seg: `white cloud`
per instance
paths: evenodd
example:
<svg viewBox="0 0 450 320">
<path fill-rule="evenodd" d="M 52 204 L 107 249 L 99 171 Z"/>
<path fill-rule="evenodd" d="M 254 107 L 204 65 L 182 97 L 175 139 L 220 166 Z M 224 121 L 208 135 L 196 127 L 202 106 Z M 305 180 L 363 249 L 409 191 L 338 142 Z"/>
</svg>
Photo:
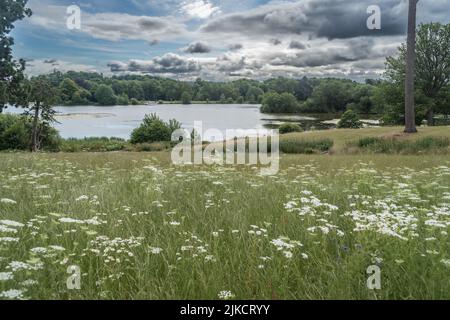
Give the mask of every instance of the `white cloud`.
<svg viewBox="0 0 450 320">
<path fill-rule="evenodd" d="M 214 5 L 208 0 L 188 0 L 181 3 L 180 8 L 181 13 L 186 14 L 189 18 L 207 19 L 221 12 L 220 8 Z"/>
<path fill-rule="evenodd" d="M 67 15 L 65 6 L 51 5 L 30 5 L 33 12 L 32 17 L 28 20 L 31 24 L 53 30 L 60 33 L 75 32 L 80 32 L 88 34 L 94 38 L 112 41 L 127 40 L 141 40 L 150 42 L 156 39 L 171 39 L 180 37 L 187 32 L 184 24 L 177 22 L 175 18 L 170 16 L 164 17 L 142 16 L 138 16 L 122 13 L 99 13 L 93 14 L 88 12 L 82 11 L 81 20 L 81 30 L 77 31 L 71 31 L 67 29 L 66 24 Z"/>
</svg>

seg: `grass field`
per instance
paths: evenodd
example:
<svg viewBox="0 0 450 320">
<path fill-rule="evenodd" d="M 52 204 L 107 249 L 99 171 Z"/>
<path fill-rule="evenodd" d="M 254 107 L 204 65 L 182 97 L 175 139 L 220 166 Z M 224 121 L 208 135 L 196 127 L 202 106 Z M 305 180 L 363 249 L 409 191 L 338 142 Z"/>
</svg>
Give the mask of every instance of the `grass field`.
<svg viewBox="0 0 450 320">
<path fill-rule="evenodd" d="M 263 178 L 255 167 L 178 167 L 170 165 L 168 153 L 122 153 L 29 154 L 23 153 L 0 154 L 0 299 L 254 299 L 450 299 L 450 244 L 447 237 L 450 227 L 450 160 L 447 155 L 410 156 L 382 155 L 282 155 L 280 174 Z M 369 276 L 366 271 L 370 265 L 379 265 L 381 272 L 381 290 L 368 290 L 366 283 Z M 81 290 L 68 290 L 68 266 L 79 266 L 81 274 Z M 338 148 L 348 136 L 341 131 L 346 138 L 335 138 Z"/>
</svg>

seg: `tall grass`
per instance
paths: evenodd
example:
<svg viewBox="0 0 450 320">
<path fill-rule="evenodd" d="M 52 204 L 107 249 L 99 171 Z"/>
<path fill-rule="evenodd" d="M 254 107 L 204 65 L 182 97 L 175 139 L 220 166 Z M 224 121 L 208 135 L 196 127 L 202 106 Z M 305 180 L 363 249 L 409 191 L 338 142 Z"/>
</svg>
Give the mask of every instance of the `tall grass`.
<svg viewBox="0 0 450 320">
<path fill-rule="evenodd" d="M 283 155 L 279 175 L 263 178 L 254 167 L 237 168 L 216 166 L 172 167 L 167 153 L 61 154 L 0 154 L 0 272 L 6 280 L 0 281 L 0 295 L 21 292 L 23 298 L 40 299 L 217 299 L 219 291 L 230 290 L 237 299 L 449 299 L 450 220 L 449 216 L 450 162 L 446 156 L 422 156 L 419 162 L 416 157 L 375 155 L 367 156 L 311 156 Z M 381 267 L 382 290 L 369 290 L 366 285 L 368 267 L 375 264 Z M 69 290 L 66 285 L 68 266 L 77 265 L 81 270 L 81 290 Z"/>
<path fill-rule="evenodd" d="M 395 154 L 407 154 L 436 153 L 448 153 L 450 150 L 450 139 L 445 137 L 427 137 L 416 140 L 403 140 L 396 138 L 367 137 L 359 140 L 355 143 L 350 143 L 349 146 L 356 146 L 363 151 L 376 153 Z"/>
<path fill-rule="evenodd" d="M 333 140 L 329 139 L 313 139 L 311 140 L 292 138 L 281 139 L 280 146 L 280 151 L 284 153 L 293 154 L 311 154 L 324 153 L 328 152 L 332 148 L 334 144 Z"/>
</svg>

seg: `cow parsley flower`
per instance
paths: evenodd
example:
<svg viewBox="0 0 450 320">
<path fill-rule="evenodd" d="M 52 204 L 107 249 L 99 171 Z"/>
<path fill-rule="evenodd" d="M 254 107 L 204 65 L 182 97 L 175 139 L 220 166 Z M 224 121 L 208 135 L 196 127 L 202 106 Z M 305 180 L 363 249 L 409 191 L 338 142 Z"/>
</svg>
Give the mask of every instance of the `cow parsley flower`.
<svg viewBox="0 0 450 320">
<path fill-rule="evenodd" d="M 14 277 L 12 272 L 0 272 L 0 281 L 3 281 L 12 280 Z"/>
<path fill-rule="evenodd" d="M 221 291 L 220 293 L 219 291 L 218 297 L 219 299 L 224 300 L 229 300 L 234 298 L 236 296 L 230 291 Z"/>
<path fill-rule="evenodd" d="M 17 204 L 17 202 L 11 199 L 6 198 L 2 198 L 1 200 L 0 198 L 0 203 L 7 204 Z"/>
<path fill-rule="evenodd" d="M 0 297 L 3 298 L 14 300 L 14 299 L 21 300 L 25 299 L 25 297 L 23 295 L 24 292 L 21 290 L 11 289 L 11 290 L 0 292 Z"/>
</svg>

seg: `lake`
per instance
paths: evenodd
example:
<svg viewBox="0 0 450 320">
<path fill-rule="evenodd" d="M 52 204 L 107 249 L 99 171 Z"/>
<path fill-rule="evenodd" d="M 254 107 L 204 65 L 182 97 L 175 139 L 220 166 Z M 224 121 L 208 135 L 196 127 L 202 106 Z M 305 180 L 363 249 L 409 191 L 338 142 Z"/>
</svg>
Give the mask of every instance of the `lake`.
<svg viewBox="0 0 450 320">
<path fill-rule="evenodd" d="M 166 121 L 175 119 L 182 123 L 184 129 L 192 129 L 195 121 L 203 121 L 203 131 L 211 128 L 220 129 L 223 133 L 227 129 L 273 129 L 285 122 L 292 122 L 299 123 L 304 129 L 316 128 L 321 129 L 334 127 L 336 115 L 310 115 L 276 115 L 260 113 L 260 105 L 202 104 L 183 105 L 179 104 L 167 104 L 162 105 L 116 106 L 105 107 L 99 106 L 60 106 L 54 108 L 58 113 L 57 117 L 58 123 L 54 125 L 63 138 L 106 137 L 116 137 L 128 139 L 133 129 L 139 126 L 146 114 L 156 113 L 161 118 Z M 22 109 L 9 108 L 6 112 L 21 113 Z"/>
</svg>

